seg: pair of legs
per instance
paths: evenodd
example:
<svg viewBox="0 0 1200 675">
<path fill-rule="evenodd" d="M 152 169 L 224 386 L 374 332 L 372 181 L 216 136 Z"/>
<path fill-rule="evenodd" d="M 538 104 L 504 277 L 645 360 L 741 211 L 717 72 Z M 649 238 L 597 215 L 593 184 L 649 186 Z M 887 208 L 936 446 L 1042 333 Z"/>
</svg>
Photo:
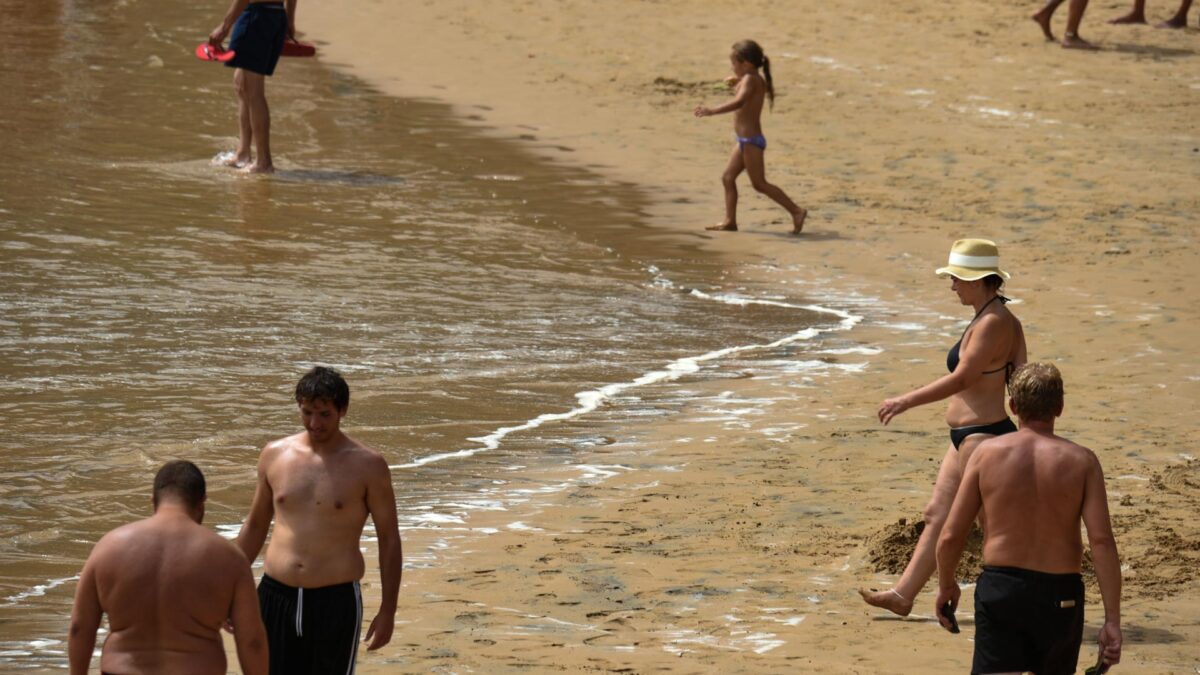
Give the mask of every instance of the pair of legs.
<svg viewBox="0 0 1200 675">
<path fill-rule="evenodd" d="M 793 234 L 800 234 L 807 214 L 807 210 L 798 206 L 778 187 L 766 181 L 765 176 L 764 150 L 755 145 L 738 143 L 735 147 L 722 178 L 725 196 L 725 220 L 718 224 L 705 229 L 712 230 L 736 231 L 738 227 L 736 221 L 736 211 L 738 199 L 736 180 L 744 170 L 747 173 L 755 190 L 769 197 L 788 211 L 793 221 Z"/>
<path fill-rule="evenodd" d="M 1146 0 L 1134 0 L 1133 8 L 1129 14 L 1114 19 L 1109 23 L 1118 24 L 1146 24 L 1144 9 Z M 1157 25 L 1161 28 L 1185 28 L 1187 24 L 1187 15 L 1192 4 L 1192 0 L 1182 0 L 1174 17 Z"/>
<path fill-rule="evenodd" d="M 958 451 L 951 444 L 943 459 L 935 483 L 932 497 L 923 511 L 924 527 L 910 560 L 897 584 L 887 591 L 859 591 L 864 601 L 873 606 L 885 609 L 901 616 L 907 616 L 911 611 L 915 599 L 936 570 L 936 546 L 943 526 L 947 519 L 960 484 L 963 471 L 970 456 L 979 443 L 994 436 L 987 434 L 974 434 L 964 439 Z"/>
<path fill-rule="evenodd" d="M 1094 49 L 1093 45 L 1082 39 L 1079 35 L 1079 26 L 1089 0 L 1070 0 L 1066 30 L 1062 44 L 1063 48 Z M 1040 26 L 1046 39 L 1050 41 L 1056 40 L 1051 30 L 1050 22 L 1053 15 L 1058 8 L 1065 0 L 1048 0 L 1045 6 L 1032 17 Z"/>
<path fill-rule="evenodd" d="M 274 171 L 270 150 L 269 138 L 270 132 L 270 115 L 265 93 L 265 75 L 241 68 L 235 70 L 234 81 L 239 104 L 239 143 L 236 155 L 228 164 L 252 173 L 268 173 Z M 256 158 L 252 157 L 253 148 Z"/>
</svg>

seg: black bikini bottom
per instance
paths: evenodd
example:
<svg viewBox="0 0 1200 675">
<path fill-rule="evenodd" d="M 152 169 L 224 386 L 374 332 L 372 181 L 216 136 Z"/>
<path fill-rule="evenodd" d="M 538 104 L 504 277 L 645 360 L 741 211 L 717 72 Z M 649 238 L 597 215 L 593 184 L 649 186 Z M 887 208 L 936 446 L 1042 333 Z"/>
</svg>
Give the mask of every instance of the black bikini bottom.
<svg viewBox="0 0 1200 675">
<path fill-rule="evenodd" d="M 977 434 L 986 434 L 997 436 L 1017 431 L 1017 427 L 1007 416 L 1004 420 L 984 425 L 977 425 L 954 428 L 950 428 L 950 438 L 955 449 L 958 450 L 962 442 L 969 436 Z"/>
</svg>

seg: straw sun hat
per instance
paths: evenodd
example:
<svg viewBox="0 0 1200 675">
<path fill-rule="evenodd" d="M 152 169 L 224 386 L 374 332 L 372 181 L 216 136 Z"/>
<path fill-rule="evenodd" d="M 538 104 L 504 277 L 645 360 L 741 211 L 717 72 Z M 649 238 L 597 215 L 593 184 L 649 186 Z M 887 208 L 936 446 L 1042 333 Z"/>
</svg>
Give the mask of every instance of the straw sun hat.
<svg viewBox="0 0 1200 675">
<path fill-rule="evenodd" d="M 947 266 L 935 270 L 938 276 L 952 276 L 964 281 L 974 281 L 995 274 L 1007 280 L 1011 276 L 999 268 L 999 252 L 995 242 L 983 239 L 960 239 L 953 244 Z"/>
</svg>

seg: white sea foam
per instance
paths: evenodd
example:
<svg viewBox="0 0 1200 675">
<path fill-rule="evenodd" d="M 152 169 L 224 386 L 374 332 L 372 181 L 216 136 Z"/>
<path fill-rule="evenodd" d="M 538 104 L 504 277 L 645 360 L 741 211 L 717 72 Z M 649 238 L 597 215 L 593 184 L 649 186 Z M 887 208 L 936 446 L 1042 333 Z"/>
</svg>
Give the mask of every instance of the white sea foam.
<svg viewBox="0 0 1200 675">
<path fill-rule="evenodd" d="M 848 330 L 861 321 L 861 317 L 843 311 L 810 304 L 801 305 L 772 299 L 750 298 L 733 294 L 711 294 L 691 288 L 690 294 L 695 297 L 721 303 L 741 306 L 762 305 L 802 310 L 835 316 L 840 320 L 835 326 L 828 328 L 809 327 L 769 343 L 731 346 L 696 356 L 680 358 L 666 365 L 662 370 L 650 371 L 631 381 L 611 384 L 600 388 L 576 393 L 576 407 L 564 412 L 542 414 L 521 424 L 500 428 L 487 435 L 467 439 L 480 445 L 475 447 L 420 457 L 408 463 L 392 465 L 392 469 L 415 468 L 449 459 L 469 457 L 479 453 L 498 449 L 504 438 L 511 434 L 538 428 L 548 423 L 565 421 L 593 412 L 609 401 L 632 389 L 674 380 L 701 370 L 702 364 L 751 350 L 770 350 L 798 341 L 809 340 L 825 332 Z M 674 287 L 673 283 L 662 277 L 657 268 L 650 266 L 648 270 L 654 276 L 656 285 Z"/>
<path fill-rule="evenodd" d="M 5 606 L 11 606 L 16 605 L 29 598 L 34 597 L 44 596 L 47 591 L 62 585 L 80 579 L 79 575 L 74 575 L 69 577 L 47 580 L 45 583 L 36 585 L 31 588 L 8 597 L 5 600 Z"/>
</svg>

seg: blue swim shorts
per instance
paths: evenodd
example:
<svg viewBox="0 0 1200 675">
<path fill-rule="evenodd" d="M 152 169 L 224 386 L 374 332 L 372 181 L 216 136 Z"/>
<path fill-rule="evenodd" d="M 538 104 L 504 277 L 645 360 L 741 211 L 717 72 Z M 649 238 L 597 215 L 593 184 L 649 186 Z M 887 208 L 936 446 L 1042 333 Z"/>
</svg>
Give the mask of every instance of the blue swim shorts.
<svg viewBox="0 0 1200 675">
<path fill-rule="evenodd" d="M 282 2 L 254 2 L 249 4 L 237 20 L 232 30 L 229 46 L 236 56 L 225 64 L 229 67 L 240 68 L 267 76 L 272 75 L 279 60 L 287 33 L 288 23 L 287 12 Z"/>
</svg>

